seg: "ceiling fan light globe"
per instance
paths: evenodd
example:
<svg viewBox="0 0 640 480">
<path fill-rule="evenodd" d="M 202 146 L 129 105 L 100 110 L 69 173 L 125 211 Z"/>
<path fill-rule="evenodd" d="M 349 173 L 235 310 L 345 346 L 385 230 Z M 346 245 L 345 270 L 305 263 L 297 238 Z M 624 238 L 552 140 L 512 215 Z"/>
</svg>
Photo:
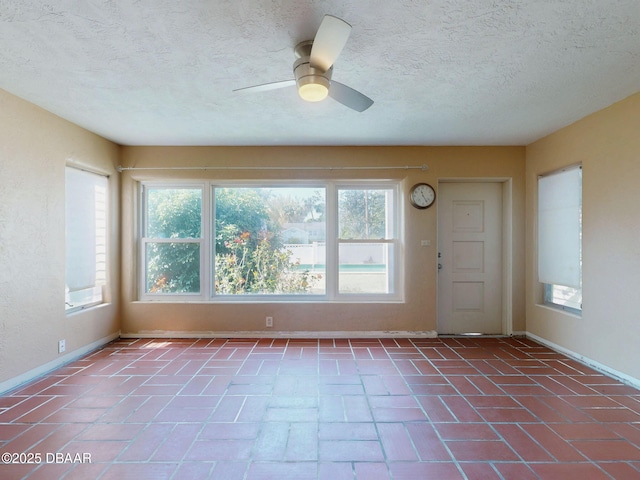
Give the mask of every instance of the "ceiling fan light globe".
<svg viewBox="0 0 640 480">
<path fill-rule="evenodd" d="M 328 88 L 324 84 L 316 83 L 307 83 L 300 86 L 298 90 L 299 96 L 304 100 L 310 102 L 318 102 L 324 100 L 328 95 Z"/>
</svg>

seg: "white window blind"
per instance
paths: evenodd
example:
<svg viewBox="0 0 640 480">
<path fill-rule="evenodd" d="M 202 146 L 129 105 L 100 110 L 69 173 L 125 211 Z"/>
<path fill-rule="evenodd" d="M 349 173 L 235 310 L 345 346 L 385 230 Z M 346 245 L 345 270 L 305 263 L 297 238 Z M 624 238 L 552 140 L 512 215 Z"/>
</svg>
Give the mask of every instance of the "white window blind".
<svg viewBox="0 0 640 480">
<path fill-rule="evenodd" d="M 577 167 L 540 177 L 538 181 L 538 278 L 541 283 L 567 286 L 577 289 L 581 288 L 581 167 Z"/>
<path fill-rule="evenodd" d="M 72 168 L 66 167 L 66 260 L 67 309 L 102 301 L 102 286 L 106 284 L 107 210 L 107 177 Z"/>
</svg>

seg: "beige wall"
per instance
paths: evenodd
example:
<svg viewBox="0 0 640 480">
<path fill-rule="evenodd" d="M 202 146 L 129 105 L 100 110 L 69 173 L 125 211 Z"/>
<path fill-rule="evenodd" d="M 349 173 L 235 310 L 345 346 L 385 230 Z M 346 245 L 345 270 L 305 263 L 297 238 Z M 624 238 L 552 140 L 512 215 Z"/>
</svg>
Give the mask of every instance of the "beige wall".
<svg viewBox="0 0 640 480">
<path fill-rule="evenodd" d="M 123 285 L 122 332 L 126 334 L 149 334 L 174 332 L 195 334 L 210 332 L 267 330 L 264 326 L 264 317 L 274 316 L 274 328 L 267 331 L 427 331 L 436 329 L 437 271 L 437 207 L 422 211 L 410 207 L 406 201 L 406 192 L 416 182 L 425 181 L 437 188 L 439 179 L 475 177 L 497 179 L 512 179 L 513 203 L 512 217 L 513 237 L 512 289 L 513 331 L 524 331 L 524 147 L 123 147 L 123 166 L 147 167 L 204 166 L 347 166 L 428 165 L 428 170 L 311 171 L 307 170 L 269 171 L 210 170 L 186 171 L 125 171 L 122 175 L 122 216 L 123 234 L 122 257 Z M 395 178 L 402 181 L 405 194 L 405 302 L 384 304 L 308 303 L 233 304 L 137 302 L 136 285 L 137 260 L 136 197 L 139 180 L 169 178 L 275 178 Z M 421 247 L 420 240 L 431 240 L 433 246 Z"/>
<path fill-rule="evenodd" d="M 427 181 L 437 188 L 438 180 L 456 178 L 512 179 L 512 293 L 513 331 L 526 331 L 632 377 L 640 379 L 640 319 L 634 304 L 640 285 L 640 216 L 637 208 L 640 172 L 640 92 L 526 147 L 258 147 L 120 147 L 12 95 L 0 90 L 0 385 L 62 359 L 57 350 L 58 339 L 66 339 L 68 352 L 78 351 L 121 331 L 130 334 L 180 332 L 194 334 L 211 332 L 264 330 L 264 316 L 273 316 L 277 327 L 269 331 L 325 331 L 436 330 L 437 271 L 437 208 L 419 211 L 405 204 L 405 304 L 223 304 L 145 303 L 136 301 L 136 181 L 153 178 L 337 178 L 355 175 L 345 171 L 237 171 L 139 171 L 117 174 L 115 165 L 142 167 L 183 166 L 317 165 L 321 166 L 428 165 L 428 170 L 357 171 L 357 176 L 372 178 L 398 178 L 406 192 L 415 182 Z M 581 318 L 540 306 L 542 295 L 536 276 L 535 258 L 536 176 L 580 161 L 583 166 L 583 260 L 584 310 Z M 109 174 L 111 194 L 110 280 L 107 305 L 70 315 L 64 313 L 64 166 L 75 163 Z M 432 247 L 419 246 L 424 238 L 432 241 Z"/>
<path fill-rule="evenodd" d="M 637 94 L 589 116 L 528 146 L 526 150 L 527 271 L 527 294 L 526 305 L 527 331 L 546 340 L 636 379 L 640 379 L 640 316 L 636 303 L 640 289 L 640 216 L 638 204 L 640 200 L 640 94 Z M 537 175 L 580 162 L 583 166 L 583 312 L 581 318 L 560 312 L 541 306 L 542 292 L 536 276 L 536 249 L 535 232 Z"/>
<path fill-rule="evenodd" d="M 64 355 L 58 355 L 58 340 L 66 339 L 68 354 L 118 332 L 119 256 L 118 200 L 119 190 L 118 178 L 114 168 L 118 161 L 119 147 L 0 89 L 0 384 L 44 365 L 53 364 Z M 111 175 L 110 297 L 112 301 L 107 305 L 69 316 L 65 315 L 65 165 L 70 162 L 77 162 Z"/>
</svg>

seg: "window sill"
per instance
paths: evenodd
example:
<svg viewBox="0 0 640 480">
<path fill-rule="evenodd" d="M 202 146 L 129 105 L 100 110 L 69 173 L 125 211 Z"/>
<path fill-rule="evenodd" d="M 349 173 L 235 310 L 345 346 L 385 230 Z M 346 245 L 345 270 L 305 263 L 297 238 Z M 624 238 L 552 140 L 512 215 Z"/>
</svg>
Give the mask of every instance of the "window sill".
<svg viewBox="0 0 640 480">
<path fill-rule="evenodd" d="M 536 306 L 547 310 L 563 314 L 578 319 L 582 319 L 582 313 L 574 309 L 569 309 L 565 307 L 548 304 L 543 304 L 537 303 Z"/>
<path fill-rule="evenodd" d="M 369 298 L 349 299 L 320 300 L 308 299 L 266 299 L 262 300 L 236 299 L 208 301 L 200 300 L 164 299 L 144 299 L 133 301 L 132 304 L 173 304 L 196 305 L 240 305 L 273 304 L 289 304 L 293 305 L 300 304 L 311 304 L 315 305 L 330 304 L 401 304 L 405 303 L 403 299 L 396 298 L 383 300 L 379 299 L 373 299 Z"/>
<path fill-rule="evenodd" d="M 109 305 L 109 303 L 101 302 L 97 302 L 88 304 L 78 305 L 71 307 L 65 309 L 65 314 L 68 316 L 80 313 L 89 310 L 94 310 Z"/>
</svg>

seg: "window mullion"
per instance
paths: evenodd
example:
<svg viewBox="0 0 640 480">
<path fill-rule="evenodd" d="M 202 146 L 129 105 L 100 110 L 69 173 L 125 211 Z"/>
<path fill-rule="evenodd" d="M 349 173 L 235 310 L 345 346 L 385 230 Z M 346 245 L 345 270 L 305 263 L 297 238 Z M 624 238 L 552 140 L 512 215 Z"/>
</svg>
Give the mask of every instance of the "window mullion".
<svg viewBox="0 0 640 480">
<path fill-rule="evenodd" d="M 326 268 L 326 273 L 327 277 L 326 284 L 326 292 L 329 300 L 335 300 L 338 294 L 338 213 L 337 209 L 338 205 L 337 198 L 338 191 L 334 183 L 329 182 L 326 187 Z"/>
<path fill-rule="evenodd" d="M 392 238 L 382 239 L 374 239 L 376 238 L 368 239 L 346 239 L 338 238 L 337 241 L 340 244 L 368 244 L 375 243 L 388 244 L 392 244 L 396 242 L 396 239 Z"/>
<path fill-rule="evenodd" d="M 211 199 L 211 182 L 203 184 L 201 210 L 201 229 L 200 266 L 200 278 L 201 298 L 204 300 L 211 298 L 211 286 L 212 277 L 211 256 Z"/>
<path fill-rule="evenodd" d="M 202 243 L 204 239 L 203 237 L 197 238 L 159 238 L 145 237 L 141 240 L 144 242 L 153 243 L 167 243 L 171 244 L 180 243 Z"/>
</svg>

